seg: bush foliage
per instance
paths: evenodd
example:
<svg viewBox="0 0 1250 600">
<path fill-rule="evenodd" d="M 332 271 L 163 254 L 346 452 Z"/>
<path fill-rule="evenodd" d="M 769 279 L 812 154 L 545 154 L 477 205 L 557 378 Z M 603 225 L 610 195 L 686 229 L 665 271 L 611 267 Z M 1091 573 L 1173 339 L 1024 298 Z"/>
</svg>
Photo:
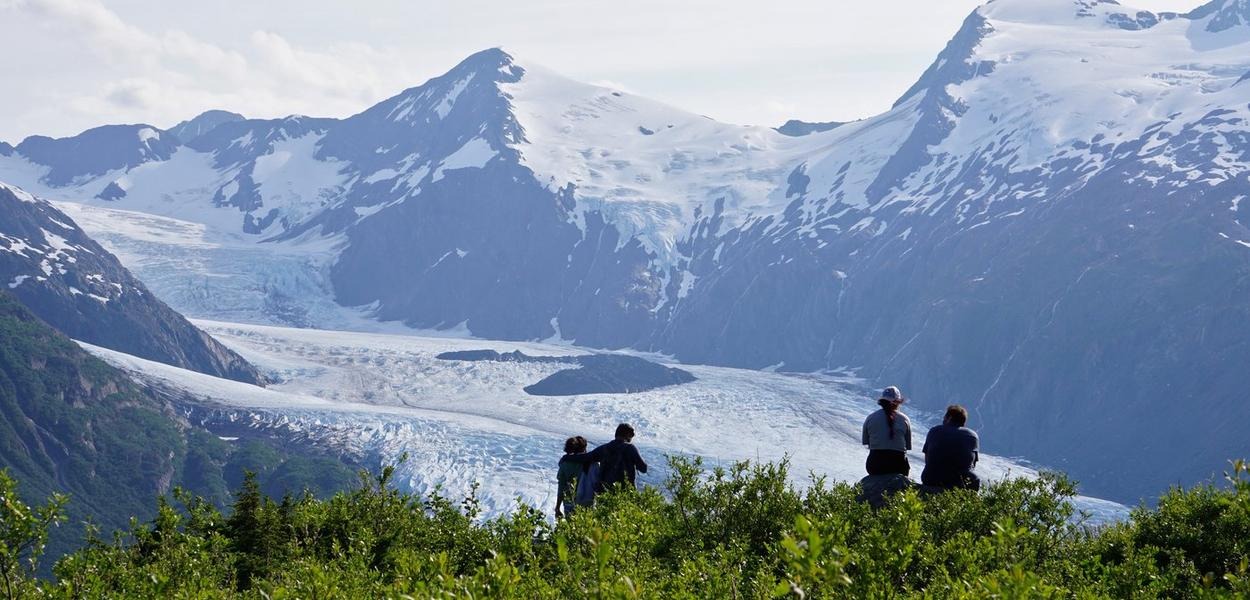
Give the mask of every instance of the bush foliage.
<svg viewBox="0 0 1250 600">
<path fill-rule="evenodd" d="M 311 494 L 274 501 L 263 492 L 254 475 L 245 476 L 227 516 L 203 499 L 176 492 L 174 504 L 158 498 L 157 517 L 105 540 L 92 535 L 86 547 L 57 561 L 54 581 L 32 577 L 45 533 L 65 500 L 56 496 L 42 509 L 22 505 L 10 476 L 0 473 L 0 555 L 5 591 L 11 597 L 85 598 L 106 597 L 234 598 L 829 598 L 1205 598 L 1250 596 L 1250 474 L 1245 463 L 1236 463 L 1227 485 L 1171 490 L 1152 508 L 1137 508 L 1126 522 L 1100 527 L 1087 526 L 1069 503 L 1075 487 L 1060 475 L 1004 481 L 978 492 L 958 491 L 923 498 L 907 491 L 875 510 L 857 500 L 854 486 L 816 481 L 800 490 L 788 485 L 786 464 L 743 464 L 706 471 L 697 460 L 670 459 L 672 474 L 663 489 L 621 490 L 602 495 L 595 505 L 553 525 L 538 510 L 525 506 L 503 517 L 483 520 L 474 495 L 458 502 L 442 496 L 420 497 L 395 490 L 390 467 L 377 476 L 362 474 L 359 488 L 322 500 Z"/>
<path fill-rule="evenodd" d="M 73 527 L 53 529 L 45 542 L 49 555 L 59 555 L 78 547 L 82 537 L 76 526 L 86 520 L 109 529 L 124 527 L 132 515 L 149 518 L 154 514 L 152 499 L 179 485 L 219 506 L 227 506 L 246 469 L 257 472 L 264 491 L 273 494 L 309 488 L 322 497 L 352 486 L 352 469 L 333 458 L 305 448 L 289 448 L 279 440 L 258 436 L 229 443 L 187 422 L 170 403 L 133 383 L 126 374 L 93 356 L 36 317 L 10 292 L 0 289 L 0 465 L 21 482 L 17 491 L 32 497 L 45 497 L 60 492 L 69 496 L 60 513 Z"/>
</svg>

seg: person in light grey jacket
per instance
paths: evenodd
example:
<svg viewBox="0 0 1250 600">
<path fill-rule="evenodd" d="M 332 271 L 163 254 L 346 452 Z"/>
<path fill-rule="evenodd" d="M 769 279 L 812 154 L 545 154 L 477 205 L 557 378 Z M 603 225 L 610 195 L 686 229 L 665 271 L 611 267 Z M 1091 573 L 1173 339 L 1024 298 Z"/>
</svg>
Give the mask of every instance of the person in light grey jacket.
<svg viewBox="0 0 1250 600">
<path fill-rule="evenodd" d="M 866 470 L 869 475 L 898 474 L 909 476 L 910 466 L 905 453 L 912 448 L 912 432 L 909 418 L 898 409 L 905 400 L 899 388 L 891 386 L 883 391 L 878 401 L 881 409 L 870 414 L 864 422 L 862 432 L 862 443 L 870 448 L 866 463 Z"/>
</svg>

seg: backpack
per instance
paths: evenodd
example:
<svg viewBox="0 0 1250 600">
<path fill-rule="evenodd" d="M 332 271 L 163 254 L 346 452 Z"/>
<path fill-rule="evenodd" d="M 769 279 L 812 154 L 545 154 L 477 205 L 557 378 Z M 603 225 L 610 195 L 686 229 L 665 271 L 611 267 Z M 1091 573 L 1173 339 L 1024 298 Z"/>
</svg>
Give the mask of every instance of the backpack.
<svg viewBox="0 0 1250 600">
<path fill-rule="evenodd" d="M 578 479 L 573 501 L 577 506 L 590 506 L 593 502 L 600 476 L 600 467 L 598 463 L 592 463 L 583 473 Z"/>
</svg>

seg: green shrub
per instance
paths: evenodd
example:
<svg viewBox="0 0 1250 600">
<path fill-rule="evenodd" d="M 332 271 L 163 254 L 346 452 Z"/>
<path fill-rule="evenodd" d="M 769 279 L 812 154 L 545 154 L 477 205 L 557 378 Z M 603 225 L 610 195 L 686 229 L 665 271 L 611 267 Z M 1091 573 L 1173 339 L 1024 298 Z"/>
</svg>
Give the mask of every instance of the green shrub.
<svg viewBox="0 0 1250 600">
<path fill-rule="evenodd" d="M 958 491 L 923 497 L 911 491 L 897 494 L 878 510 L 856 501 L 854 486 L 816 481 L 800 490 L 788 484 L 787 465 L 739 464 L 706 472 L 697 460 L 671 459 L 671 475 L 663 489 L 617 490 L 553 526 L 541 512 L 526 506 L 501 517 L 481 520 L 475 495 L 458 502 L 444 496 L 420 497 L 395 490 L 390 467 L 374 477 L 363 473 L 357 488 L 322 500 L 310 493 L 277 501 L 265 495 L 255 475 L 246 475 L 226 517 L 211 503 L 185 493 L 176 494 L 177 507 L 159 499 L 155 518 L 105 541 L 93 535 L 86 547 L 58 561 L 55 580 L 39 580 L 25 567 L 5 571 L 24 597 L 72 598 L 89 597 L 300 598 L 360 597 L 427 598 L 1170 598 L 1246 597 L 1250 590 L 1246 540 L 1250 540 L 1250 473 L 1237 462 L 1227 485 L 1168 491 L 1156 508 L 1138 508 L 1126 522 L 1103 527 L 1085 526 L 1069 504 L 1076 487 L 1058 474 L 995 483 L 980 492 Z M 0 474 L 0 490 L 15 509 L 0 510 L 0 526 L 11 557 L 27 552 L 56 517 L 60 500 L 35 513 L 15 499 L 13 480 Z"/>
</svg>

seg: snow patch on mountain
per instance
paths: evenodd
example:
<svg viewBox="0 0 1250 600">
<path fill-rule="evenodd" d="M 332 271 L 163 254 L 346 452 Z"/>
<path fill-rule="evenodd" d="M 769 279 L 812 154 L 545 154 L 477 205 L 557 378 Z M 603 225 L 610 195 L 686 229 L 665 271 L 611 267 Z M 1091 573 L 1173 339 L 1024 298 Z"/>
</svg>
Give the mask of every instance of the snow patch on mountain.
<svg viewBox="0 0 1250 600">
<path fill-rule="evenodd" d="M 137 134 L 140 142 L 146 143 L 152 140 L 156 140 L 160 139 L 160 133 L 156 130 L 152 128 L 143 128 L 138 130 Z"/>
<path fill-rule="evenodd" d="M 507 96 L 525 137 L 517 146 L 523 163 L 553 192 L 571 185 L 580 212 L 599 211 L 629 239 L 638 239 L 664 265 L 674 264 L 676 243 L 685 236 L 697 209 L 708 210 L 717 199 L 725 201 L 727 227 L 741 224 L 751 216 L 774 214 L 784 208 L 785 200 L 776 187 L 800 156 L 832 144 L 826 133 L 794 138 L 766 127 L 728 125 L 632 94 L 577 82 L 530 63 L 520 63 L 524 72 L 519 81 L 499 85 Z"/>
<path fill-rule="evenodd" d="M 493 158 L 499 154 L 486 139 L 478 138 L 473 138 L 443 160 L 432 176 L 432 183 L 442 179 L 444 171 L 471 168 L 482 168 Z"/>
<path fill-rule="evenodd" d="M 262 202 L 262 212 L 277 211 L 289 226 L 300 222 L 316 214 L 323 208 L 341 196 L 349 179 L 347 163 L 333 159 L 317 159 L 315 155 L 318 144 L 323 135 L 310 133 L 299 137 L 275 142 L 271 152 L 256 158 L 250 178 L 258 185 Z"/>
</svg>

